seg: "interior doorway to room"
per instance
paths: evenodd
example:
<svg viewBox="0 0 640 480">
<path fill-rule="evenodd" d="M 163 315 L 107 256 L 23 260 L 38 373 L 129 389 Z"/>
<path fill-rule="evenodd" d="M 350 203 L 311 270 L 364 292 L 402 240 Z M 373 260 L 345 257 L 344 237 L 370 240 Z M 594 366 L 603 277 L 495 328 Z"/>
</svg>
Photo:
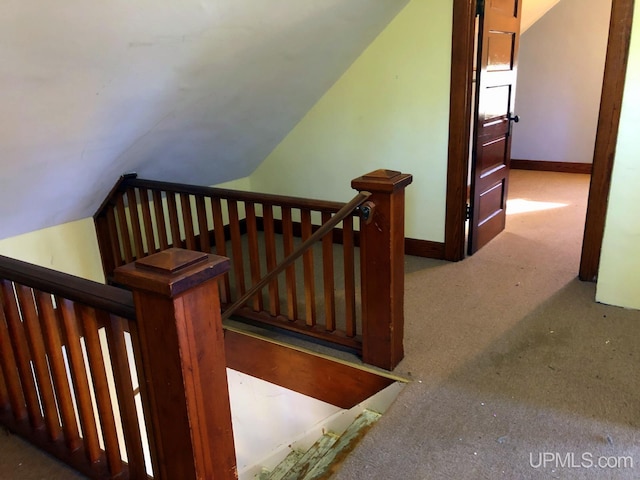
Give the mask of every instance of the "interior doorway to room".
<svg viewBox="0 0 640 480">
<path fill-rule="evenodd" d="M 626 68 L 633 10 L 633 0 L 613 0 L 599 118 L 594 155 L 592 179 L 590 189 L 579 277 L 584 280 L 594 280 L 597 273 L 613 161 Z M 467 182 L 469 167 L 469 139 L 471 135 L 472 92 L 476 7 L 476 1 L 454 0 L 454 13 L 452 55 L 451 103 L 447 203 L 445 226 L 445 259 L 456 261 L 465 257 L 465 223 L 467 199 Z"/>
</svg>

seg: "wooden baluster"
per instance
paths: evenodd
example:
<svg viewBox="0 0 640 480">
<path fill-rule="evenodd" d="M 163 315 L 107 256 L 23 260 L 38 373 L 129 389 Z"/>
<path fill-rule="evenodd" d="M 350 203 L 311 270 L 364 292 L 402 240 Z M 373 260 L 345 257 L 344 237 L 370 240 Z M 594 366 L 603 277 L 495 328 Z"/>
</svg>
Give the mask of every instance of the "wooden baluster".
<svg viewBox="0 0 640 480">
<path fill-rule="evenodd" d="M 255 204 L 251 202 L 246 202 L 245 207 L 246 213 L 247 233 L 249 256 L 249 260 L 252 284 L 255 285 L 261 280 L 260 255 L 257 233 L 257 225 L 255 209 Z M 253 310 L 259 312 L 263 310 L 263 304 L 262 291 L 253 296 Z"/>
<path fill-rule="evenodd" d="M 266 256 L 267 272 L 274 270 L 277 266 L 277 261 L 274 218 L 273 211 L 273 207 L 270 203 L 263 205 L 263 218 Z M 278 283 L 277 278 L 269 282 L 269 311 L 272 316 L 276 316 L 280 314 L 280 303 Z"/>
<path fill-rule="evenodd" d="M 33 368 L 36 377 L 37 387 L 43 410 L 46 429 L 50 440 L 55 441 L 61 436 L 62 432 L 60 426 L 57 407 L 47 361 L 44 342 L 32 290 L 28 287 L 21 285 L 16 285 L 16 291 L 20 308 L 22 314 L 27 343 L 31 353 Z"/>
<path fill-rule="evenodd" d="M 89 382 L 84 360 L 81 344 L 81 334 L 74 303 L 67 299 L 56 297 L 56 303 L 61 312 L 62 328 L 69 367 L 74 388 L 76 402 L 80 421 L 85 452 L 89 461 L 95 464 L 101 457 L 101 453 L 92 400 L 89 388 Z"/>
<path fill-rule="evenodd" d="M 215 240 L 216 254 L 220 256 L 227 256 L 226 249 L 225 231 L 220 198 L 211 198 Z M 224 303 L 231 303 L 230 292 L 231 292 L 230 285 L 229 275 L 225 274 L 220 284 L 221 296 L 221 301 Z"/>
<path fill-rule="evenodd" d="M 186 244 L 186 248 L 190 250 L 197 250 L 197 247 L 195 237 L 194 225 L 190 199 L 190 195 L 181 193 L 180 198 L 185 236 Z"/>
<path fill-rule="evenodd" d="M 102 349 L 100 342 L 97 323 L 94 309 L 84 306 L 76 305 L 76 313 L 81 320 L 84 333 L 84 339 L 97 407 L 109 471 L 114 476 L 119 475 L 123 470 L 119 444 L 105 367 Z"/>
<path fill-rule="evenodd" d="M 315 290 L 314 264 L 313 247 L 306 251 L 303 255 L 304 287 L 305 285 L 305 321 L 308 326 L 312 326 L 316 325 Z M 309 209 L 301 209 L 301 224 L 302 240 L 304 241 L 310 237 L 312 233 L 311 213 Z"/>
<path fill-rule="evenodd" d="M 119 237 L 116 223 L 115 208 L 108 208 L 106 214 L 111 249 L 114 261 L 113 267 L 107 271 L 111 273 L 115 267 L 122 265 L 125 261 L 123 252 L 121 251 Z"/>
<path fill-rule="evenodd" d="M 21 421 L 27 418 L 26 402 L 19 376 L 18 368 L 16 362 L 16 358 L 9 335 L 8 322 L 6 317 L 4 308 L 0 308 L 0 366 L 3 372 L 5 384 L 7 389 L 10 406 L 15 420 Z M 0 290 L 0 300 L 4 294 Z M 5 303 L 2 300 L 0 307 Z"/>
<path fill-rule="evenodd" d="M 135 189 L 129 188 L 126 193 L 128 204 L 128 208 L 131 221 L 131 228 L 133 233 L 135 250 L 136 249 L 135 258 L 142 258 L 146 255 L 143 247 L 141 225 L 138 209 L 138 204 Z"/>
<path fill-rule="evenodd" d="M 287 309 L 287 315 L 289 320 L 293 321 L 297 319 L 298 313 L 296 281 L 295 264 L 291 264 L 286 270 Z M 293 231 L 292 212 L 290 207 L 282 207 L 282 214 L 283 244 L 285 258 L 289 256 L 294 250 L 294 240 Z"/>
<path fill-rule="evenodd" d="M 346 335 L 349 337 L 355 337 L 357 333 L 356 324 L 357 320 L 356 315 L 356 298 L 355 275 L 354 231 L 353 222 L 353 217 L 346 217 L 343 221 L 343 253 L 344 275 L 345 301 L 345 323 Z"/>
<path fill-rule="evenodd" d="M 158 190 L 153 190 L 152 192 L 154 211 L 156 222 L 156 226 L 158 234 L 160 250 L 165 250 L 169 248 L 166 224 L 164 212 L 164 205 L 162 197 L 162 192 Z"/>
<path fill-rule="evenodd" d="M 109 223 L 108 212 L 112 209 L 109 207 L 105 207 L 101 214 L 94 217 L 94 224 L 96 232 L 96 236 L 98 243 L 103 270 L 106 275 L 110 275 L 113 270 L 116 266 L 117 250 L 113 242 L 113 238 Z"/>
<path fill-rule="evenodd" d="M 117 268 L 115 275 L 116 281 L 132 289 L 135 301 L 145 383 L 141 386 L 144 400 L 150 412 L 151 423 L 149 427 L 156 444 L 153 454 L 159 460 L 153 476 L 159 479 L 192 479 L 225 480 L 237 477 L 230 407 L 227 393 L 226 363 L 218 293 L 216 278 L 223 274 L 229 267 L 228 259 L 202 253 L 177 249 L 169 249 L 132 264 Z"/>
<path fill-rule="evenodd" d="M 335 313 L 335 296 L 334 273 L 333 244 L 333 231 L 322 238 L 323 275 L 323 283 L 325 314 L 325 329 L 328 331 L 334 331 L 336 328 Z M 328 222 L 331 218 L 330 212 L 322 212 L 322 223 Z"/>
<path fill-rule="evenodd" d="M 205 197 L 198 195 L 196 198 L 196 206 L 199 230 L 200 244 L 200 250 L 207 253 L 211 253 L 211 245 L 210 241 L 205 200 Z"/>
<path fill-rule="evenodd" d="M 41 323 L 47 356 L 56 394 L 56 399 L 62 422 L 65 442 L 70 451 L 75 451 L 82 445 L 77 424 L 73 402 L 64 359 L 62 351 L 62 342 L 60 334 L 60 325 L 53 306 L 51 295 L 43 292 L 36 292 L 36 304 L 40 313 Z"/>
<path fill-rule="evenodd" d="M 363 361 L 367 363 L 391 370 L 403 359 L 403 343 L 404 321 L 403 313 L 404 285 L 404 217 L 405 189 L 412 181 L 412 176 L 389 170 L 379 170 L 352 180 L 352 187 L 359 191 L 367 191 L 372 193 L 369 199 L 375 206 L 373 217 L 369 223 L 361 222 L 360 231 L 361 274 L 362 278 L 363 345 Z"/>
<path fill-rule="evenodd" d="M 97 311 L 99 323 L 105 325 L 106 333 L 118 403 L 127 453 L 130 478 L 145 478 L 146 474 L 144 453 L 135 400 L 128 355 L 125 339 L 125 328 L 126 320 L 114 315 L 110 315 L 103 311 Z"/>
<path fill-rule="evenodd" d="M 169 221 L 172 239 L 172 246 L 175 248 L 179 248 L 183 246 L 180 230 L 176 199 L 176 194 L 171 192 L 167 192 L 166 197 L 168 208 L 169 217 Z"/>
<path fill-rule="evenodd" d="M 244 267 L 242 241 L 240 227 L 238 208 L 237 202 L 234 200 L 228 200 L 228 207 L 232 247 L 232 261 L 234 270 L 234 274 L 236 286 L 236 295 L 239 297 L 243 295 L 246 291 L 246 287 L 244 273 Z"/>
<path fill-rule="evenodd" d="M 133 256 L 130 236 L 125 207 L 124 204 L 124 196 L 120 194 L 117 199 L 116 209 L 120 231 L 120 236 L 122 240 L 122 244 L 124 251 L 124 259 L 126 263 L 133 261 Z"/>
<path fill-rule="evenodd" d="M 137 394 L 141 403 L 144 425 L 148 447 L 150 452 L 158 452 L 160 451 L 156 444 L 156 438 L 152 430 L 154 414 L 148 406 L 149 398 L 149 392 L 146 386 L 144 368 L 142 357 L 142 351 L 141 338 L 138 329 L 138 320 L 126 322 L 129 329 L 131 345 L 133 352 L 132 360 L 135 366 L 138 383 L 138 390 Z M 153 472 L 160 472 L 160 465 L 158 456 L 152 453 L 150 457 Z"/>
<path fill-rule="evenodd" d="M 31 368 L 31 355 L 29 351 L 21 318 L 12 283 L 6 280 L 0 280 L 4 311 L 7 322 L 8 330 L 8 335 L 11 341 L 21 385 L 25 400 L 28 417 L 33 430 L 39 429 L 44 426 L 44 421 L 40 410 L 40 406 L 35 382 Z"/>
<path fill-rule="evenodd" d="M 154 254 L 157 250 L 154 236 L 154 232 L 150 209 L 150 201 L 147 188 L 138 189 L 140 197 L 140 204 L 142 211 L 142 215 L 145 232 L 145 238 L 147 246 L 147 254 Z"/>
</svg>

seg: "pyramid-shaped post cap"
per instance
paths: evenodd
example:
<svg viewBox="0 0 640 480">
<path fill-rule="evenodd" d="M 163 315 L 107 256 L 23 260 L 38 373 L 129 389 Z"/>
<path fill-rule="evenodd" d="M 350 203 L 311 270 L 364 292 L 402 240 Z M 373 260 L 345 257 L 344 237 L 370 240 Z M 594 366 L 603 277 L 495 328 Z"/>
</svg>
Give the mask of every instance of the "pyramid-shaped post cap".
<svg viewBox="0 0 640 480">
<path fill-rule="evenodd" d="M 115 281 L 134 289 L 161 294 L 172 297 L 220 275 L 229 270 L 229 262 L 228 258 L 202 252 L 174 248 L 170 248 L 115 269 L 114 274 Z"/>
<path fill-rule="evenodd" d="M 362 191 L 378 192 L 387 193 L 391 193 L 403 188 L 412 183 L 412 175 L 408 174 L 404 174 L 398 171 L 383 169 L 379 169 L 352 180 L 351 185 L 355 190 Z"/>
</svg>

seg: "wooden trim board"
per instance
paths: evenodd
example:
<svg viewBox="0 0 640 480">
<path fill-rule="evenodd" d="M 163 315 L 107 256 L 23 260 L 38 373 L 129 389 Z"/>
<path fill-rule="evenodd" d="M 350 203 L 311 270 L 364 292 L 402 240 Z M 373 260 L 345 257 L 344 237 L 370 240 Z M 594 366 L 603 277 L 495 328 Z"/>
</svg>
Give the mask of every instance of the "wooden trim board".
<svg viewBox="0 0 640 480">
<path fill-rule="evenodd" d="M 591 174 L 592 170 L 592 163 L 563 162 L 536 160 L 511 159 L 510 168 L 523 170 L 542 171 L 568 173 Z"/>
<path fill-rule="evenodd" d="M 384 376 L 371 370 L 358 368 L 332 359 L 287 346 L 256 336 L 225 328 L 225 346 L 227 366 L 232 369 L 326 402 L 348 410 L 398 380 L 390 376 Z"/>
</svg>

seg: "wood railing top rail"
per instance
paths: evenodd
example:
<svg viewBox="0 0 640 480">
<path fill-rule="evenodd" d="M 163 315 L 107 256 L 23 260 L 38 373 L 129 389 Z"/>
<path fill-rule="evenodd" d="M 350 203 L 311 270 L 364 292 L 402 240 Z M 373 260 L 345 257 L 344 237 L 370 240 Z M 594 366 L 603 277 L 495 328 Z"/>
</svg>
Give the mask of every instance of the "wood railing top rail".
<svg viewBox="0 0 640 480">
<path fill-rule="evenodd" d="M 136 178 L 132 173 L 122 177 L 111 192 L 110 197 L 117 191 L 123 191 L 129 188 L 145 188 L 153 190 L 162 190 L 167 192 L 188 194 L 192 195 L 217 197 L 223 199 L 268 204 L 296 208 L 303 208 L 334 213 L 338 212 L 346 203 L 340 202 L 289 196 L 241 191 L 214 187 L 200 186 Z M 96 214 L 97 216 L 109 202 L 107 200 Z"/>
<path fill-rule="evenodd" d="M 132 294 L 127 290 L 98 283 L 75 276 L 0 255 L 0 277 L 41 291 L 49 293 L 96 308 L 107 311 L 129 320 L 136 320 Z"/>
</svg>

